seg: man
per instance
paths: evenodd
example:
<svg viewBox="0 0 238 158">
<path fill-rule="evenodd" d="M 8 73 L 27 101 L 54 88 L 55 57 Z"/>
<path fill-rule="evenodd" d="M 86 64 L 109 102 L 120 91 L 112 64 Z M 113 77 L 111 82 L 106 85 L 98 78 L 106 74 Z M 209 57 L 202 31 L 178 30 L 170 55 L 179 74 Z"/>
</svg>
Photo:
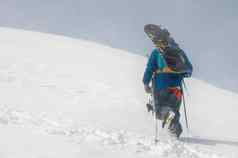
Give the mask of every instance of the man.
<svg viewBox="0 0 238 158">
<path fill-rule="evenodd" d="M 190 62 L 191 70 L 186 73 L 175 73 L 168 67 L 163 55 L 169 48 L 174 47 L 178 47 L 178 46 L 171 37 L 170 41 L 163 39 L 159 41 L 156 45 L 157 49 L 154 49 L 149 58 L 148 61 L 143 78 L 144 87 L 147 93 L 153 93 L 154 99 L 156 118 L 162 120 L 163 122 L 162 126 L 168 126 L 168 129 L 171 134 L 177 137 L 181 135 L 182 131 L 182 127 L 179 121 L 180 115 L 179 109 L 181 104 L 182 96 L 181 84 L 184 77 L 190 77 L 192 72 L 192 67 Z M 151 88 L 150 83 L 153 83 Z"/>
</svg>

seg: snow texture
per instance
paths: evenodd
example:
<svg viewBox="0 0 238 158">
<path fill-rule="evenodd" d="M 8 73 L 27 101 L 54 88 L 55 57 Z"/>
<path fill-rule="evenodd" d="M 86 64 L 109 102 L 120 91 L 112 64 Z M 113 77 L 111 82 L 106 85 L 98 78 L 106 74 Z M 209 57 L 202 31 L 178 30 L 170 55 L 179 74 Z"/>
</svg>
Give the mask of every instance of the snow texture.
<svg viewBox="0 0 238 158">
<path fill-rule="evenodd" d="M 186 132 L 184 117 L 181 118 L 184 128 L 184 132 L 180 140 L 176 140 L 168 136 L 166 130 L 160 129 L 159 134 L 160 141 L 155 145 L 154 140 L 154 119 L 146 110 L 147 97 L 143 89 L 142 78 L 147 58 L 91 42 L 59 36 L 6 28 L 0 28 L 0 43 L 1 47 L 0 62 L 0 157 L 5 158 L 53 158 L 100 157 L 104 158 L 113 157 L 134 157 L 189 158 L 234 158 L 238 156 L 238 129 L 236 125 L 238 106 L 238 95 L 212 86 L 207 83 L 193 78 L 186 80 L 187 86 L 186 100 L 190 129 Z"/>
</svg>

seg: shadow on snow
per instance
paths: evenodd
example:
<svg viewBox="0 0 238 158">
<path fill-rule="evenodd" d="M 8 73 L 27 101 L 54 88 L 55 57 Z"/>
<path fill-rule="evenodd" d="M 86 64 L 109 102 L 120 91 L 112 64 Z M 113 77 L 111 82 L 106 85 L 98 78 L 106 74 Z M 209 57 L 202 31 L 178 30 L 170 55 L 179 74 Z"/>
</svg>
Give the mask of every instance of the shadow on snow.
<svg viewBox="0 0 238 158">
<path fill-rule="evenodd" d="M 183 142 L 185 142 L 195 144 L 210 145 L 224 144 L 225 145 L 238 146 L 238 141 L 221 140 L 210 139 L 200 138 L 192 138 L 186 137 L 182 137 L 179 139 Z"/>
</svg>

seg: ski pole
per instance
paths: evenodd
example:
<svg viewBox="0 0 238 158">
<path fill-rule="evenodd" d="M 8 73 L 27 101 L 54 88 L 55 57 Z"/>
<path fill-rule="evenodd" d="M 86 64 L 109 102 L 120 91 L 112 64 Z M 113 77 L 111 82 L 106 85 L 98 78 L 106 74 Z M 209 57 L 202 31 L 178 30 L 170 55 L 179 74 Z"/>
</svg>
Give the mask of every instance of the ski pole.
<svg viewBox="0 0 238 158">
<path fill-rule="evenodd" d="M 153 103 L 152 101 L 154 114 L 155 120 L 155 144 L 157 144 L 158 140 L 159 142 L 158 135 L 159 132 L 158 125 L 157 112 L 155 106 L 155 99 L 154 92 L 155 94 L 154 89 L 154 75 L 152 78 L 152 87 L 151 85 L 152 91 L 151 92 Z"/>
<path fill-rule="evenodd" d="M 189 132 L 189 127 L 188 122 L 187 113 L 186 106 L 184 93 L 182 84 L 181 83 L 181 88 L 183 100 L 184 111 L 186 124 L 187 130 L 188 134 Z M 184 81 L 183 80 L 183 82 L 184 82 Z"/>
<path fill-rule="evenodd" d="M 159 140 L 158 139 L 158 119 L 156 117 L 156 113 L 155 116 L 155 143 L 156 145 Z"/>
<path fill-rule="evenodd" d="M 187 85 L 185 83 L 184 78 L 182 81 L 182 85 L 184 86 L 186 93 L 187 91 L 188 96 L 190 96 L 189 92 L 188 91 Z"/>
</svg>

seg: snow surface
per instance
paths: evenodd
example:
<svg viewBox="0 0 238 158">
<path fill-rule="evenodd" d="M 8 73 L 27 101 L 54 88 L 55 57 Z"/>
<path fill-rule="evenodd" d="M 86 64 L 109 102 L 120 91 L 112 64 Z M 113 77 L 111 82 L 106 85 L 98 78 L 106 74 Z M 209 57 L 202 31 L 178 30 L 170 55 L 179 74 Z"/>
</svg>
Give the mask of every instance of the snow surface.
<svg viewBox="0 0 238 158">
<path fill-rule="evenodd" d="M 212 86 L 205 82 L 194 78 L 186 80 L 187 90 L 186 101 L 190 131 L 186 132 L 184 117 L 181 118 L 184 126 L 184 132 L 180 141 L 173 140 L 166 135 L 166 131 L 159 129 L 160 141 L 155 145 L 154 138 L 155 122 L 151 114 L 147 112 L 145 106 L 147 97 L 143 89 L 142 78 L 147 58 L 94 43 L 65 37 L 34 32 L 5 28 L 0 28 L 0 134 L 0 158 L 76 158 L 80 157 L 87 158 L 99 157 L 106 158 L 112 157 L 135 158 L 151 158 L 155 157 L 168 158 L 238 158 L 238 129 L 237 125 L 238 95 Z"/>
</svg>

